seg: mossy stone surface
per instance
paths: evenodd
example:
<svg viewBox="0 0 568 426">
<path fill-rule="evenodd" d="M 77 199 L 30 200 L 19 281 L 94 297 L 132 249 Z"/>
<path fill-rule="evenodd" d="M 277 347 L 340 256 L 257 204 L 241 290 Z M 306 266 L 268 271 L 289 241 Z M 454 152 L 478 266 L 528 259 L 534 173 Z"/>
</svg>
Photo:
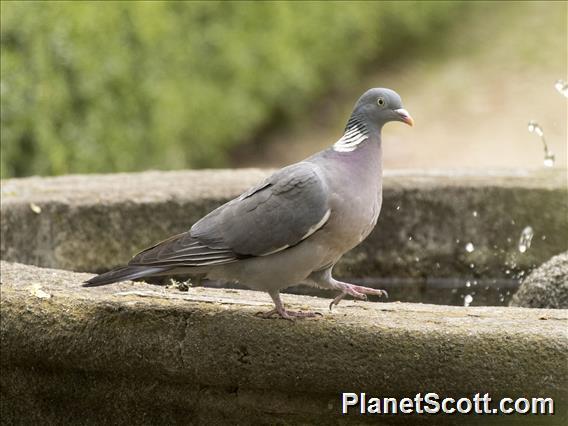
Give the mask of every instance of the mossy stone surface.
<svg viewBox="0 0 568 426">
<path fill-rule="evenodd" d="M 370 395 L 400 397 L 431 391 L 447 396 L 462 396 L 488 392 L 494 399 L 503 396 L 555 396 L 558 413 L 565 413 L 568 388 L 568 310 L 439 306 L 433 305 L 344 301 L 330 313 L 327 300 L 304 296 L 284 295 L 285 304 L 294 309 L 316 309 L 324 316 L 301 321 L 263 320 L 253 314 L 271 308 L 271 300 L 265 293 L 225 289 L 191 288 L 186 292 L 130 282 L 96 288 L 83 288 L 80 283 L 91 275 L 2 262 L 1 311 L 2 420 L 32 422 L 47 418 L 51 423 L 74 422 L 81 424 L 109 423 L 122 424 L 163 422 L 193 424 L 212 423 L 309 424 L 335 424 L 383 421 L 387 424 L 416 424 L 416 418 L 341 417 L 340 412 L 341 392 L 366 392 Z M 456 423 L 456 418 L 439 418 L 442 423 Z"/>
<path fill-rule="evenodd" d="M 532 308 L 545 308 L 568 309 L 568 252 L 565 252 L 552 258 L 539 267 L 533 270 L 525 279 L 511 301 L 510 305 L 514 306 Z"/>
</svg>

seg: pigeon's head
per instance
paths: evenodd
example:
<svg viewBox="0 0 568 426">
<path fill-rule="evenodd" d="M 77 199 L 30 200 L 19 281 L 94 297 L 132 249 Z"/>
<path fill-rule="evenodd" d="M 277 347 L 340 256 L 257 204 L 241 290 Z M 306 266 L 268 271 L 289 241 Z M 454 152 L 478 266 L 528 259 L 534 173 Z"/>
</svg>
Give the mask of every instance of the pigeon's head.
<svg viewBox="0 0 568 426">
<path fill-rule="evenodd" d="M 365 92 L 359 99 L 355 105 L 353 115 L 363 116 L 367 119 L 369 123 L 373 124 L 380 128 L 389 121 L 401 121 L 411 126 L 415 123 L 408 112 L 403 108 L 401 98 L 395 91 L 384 88 L 374 88 Z"/>
</svg>

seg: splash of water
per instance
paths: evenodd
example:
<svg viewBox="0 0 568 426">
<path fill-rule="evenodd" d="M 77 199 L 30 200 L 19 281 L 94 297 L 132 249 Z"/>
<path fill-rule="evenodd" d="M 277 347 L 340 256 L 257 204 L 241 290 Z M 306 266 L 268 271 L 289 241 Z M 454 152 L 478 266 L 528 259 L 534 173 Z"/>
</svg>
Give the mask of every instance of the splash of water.
<svg viewBox="0 0 568 426">
<path fill-rule="evenodd" d="M 475 249 L 473 243 L 469 242 L 465 245 L 465 249 L 468 253 L 472 253 Z"/>
<path fill-rule="evenodd" d="M 535 121 L 531 120 L 528 124 L 528 130 L 530 133 L 534 133 L 539 136 L 542 142 L 544 150 L 544 163 L 543 161 L 545 167 L 553 167 L 555 162 L 555 156 L 552 151 L 548 147 L 548 146 L 544 137 L 544 132 L 541 126 Z"/>
<path fill-rule="evenodd" d="M 568 98 L 568 83 L 563 80 L 557 80 L 554 86 L 557 91 L 564 96 Z"/>
<path fill-rule="evenodd" d="M 544 166 L 547 167 L 552 167 L 554 166 L 555 158 L 554 154 L 553 154 L 549 152 L 545 154 L 544 161 Z"/>
<path fill-rule="evenodd" d="M 532 227 L 530 226 L 526 226 L 521 233 L 520 240 L 519 238 L 518 248 L 519 252 L 524 253 L 530 248 L 532 239 L 534 235 L 534 232 Z"/>
<path fill-rule="evenodd" d="M 472 303 L 473 299 L 473 298 L 470 294 L 466 294 L 464 298 L 464 306 L 467 307 Z"/>
</svg>

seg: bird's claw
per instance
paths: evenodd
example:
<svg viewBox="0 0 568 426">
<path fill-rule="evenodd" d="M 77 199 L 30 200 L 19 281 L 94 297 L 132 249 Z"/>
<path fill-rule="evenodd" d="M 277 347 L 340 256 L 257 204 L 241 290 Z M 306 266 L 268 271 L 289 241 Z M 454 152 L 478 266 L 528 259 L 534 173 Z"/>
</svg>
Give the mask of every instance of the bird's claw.
<svg viewBox="0 0 568 426">
<path fill-rule="evenodd" d="M 329 306 L 330 312 L 334 305 L 338 305 L 341 300 L 347 295 L 350 295 L 355 298 L 364 301 L 368 300 L 367 294 L 388 298 L 388 294 L 387 291 L 380 289 L 376 289 L 345 283 L 341 283 L 344 285 L 343 290 L 339 295 L 330 302 Z"/>
</svg>

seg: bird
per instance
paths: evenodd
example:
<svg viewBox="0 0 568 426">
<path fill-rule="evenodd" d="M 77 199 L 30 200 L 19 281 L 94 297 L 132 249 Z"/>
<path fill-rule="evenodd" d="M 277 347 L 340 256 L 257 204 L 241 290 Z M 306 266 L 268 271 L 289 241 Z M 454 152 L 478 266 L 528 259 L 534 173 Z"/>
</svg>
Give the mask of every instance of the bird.
<svg viewBox="0 0 568 426">
<path fill-rule="evenodd" d="M 386 123 L 396 121 L 413 126 L 413 118 L 403 106 L 400 96 L 393 90 L 385 88 L 373 88 L 366 91 L 356 102 L 341 137 L 328 148 L 294 164 L 284 167 L 232 200 L 217 208 L 193 224 L 188 231 L 171 237 L 136 254 L 127 264 L 96 276 L 82 284 L 89 287 L 152 277 L 180 275 L 239 283 L 251 289 L 268 292 L 274 303 L 274 309 L 259 314 L 264 318 L 277 317 L 291 320 L 322 315 L 316 312 L 286 310 L 279 291 L 295 285 L 303 284 L 339 292 L 329 305 L 330 310 L 348 295 L 356 299 L 367 300 L 367 295 L 388 296 L 386 291 L 352 284 L 335 279 L 331 270 L 344 254 L 362 242 L 375 227 L 382 206 L 382 150 L 381 131 Z"/>
</svg>

